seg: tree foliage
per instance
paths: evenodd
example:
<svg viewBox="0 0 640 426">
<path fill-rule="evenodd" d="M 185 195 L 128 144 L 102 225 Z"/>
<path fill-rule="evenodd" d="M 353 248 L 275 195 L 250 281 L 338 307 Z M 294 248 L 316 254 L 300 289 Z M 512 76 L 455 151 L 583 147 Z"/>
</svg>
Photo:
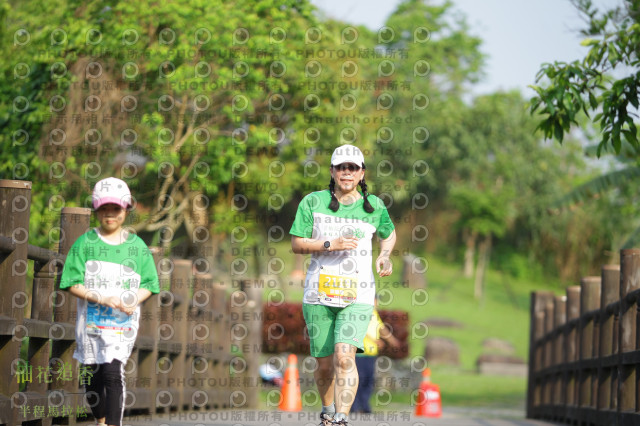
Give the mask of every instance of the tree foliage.
<svg viewBox="0 0 640 426">
<path fill-rule="evenodd" d="M 625 0 L 622 5 L 600 13 L 591 0 L 574 0 L 576 7 L 586 17 L 587 27 L 581 31 L 584 38 L 582 44 L 590 49 L 584 58 L 570 63 L 558 62 L 543 65 L 537 76 L 537 82 L 542 85 L 531 86 L 538 93 L 532 100 L 531 110 L 544 116 L 539 126 L 546 138 L 554 138 L 561 143 L 572 126 L 577 126 L 579 114 L 584 113 L 598 123 L 602 132 L 597 154 L 611 146 L 618 154 L 624 140 L 636 147 L 640 146 L 635 121 L 639 104 L 640 68 L 638 49 L 640 42 L 640 0 Z"/>
<path fill-rule="evenodd" d="M 584 130 L 583 135 L 590 139 L 598 139 L 598 144 L 585 150 L 586 155 L 599 157 L 607 153 L 614 153 L 607 165 L 591 174 L 583 174 L 573 187 L 566 189 L 563 195 L 556 196 L 550 205 L 551 213 L 565 215 L 570 211 L 576 213 L 578 208 L 590 211 L 589 220 L 601 215 L 601 220 L 596 222 L 610 244 L 609 250 L 600 240 L 594 240 L 590 247 L 614 253 L 616 249 L 631 246 L 638 243 L 636 199 L 631 188 L 637 174 L 640 144 L 636 124 L 639 101 L 640 67 L 638 48 L 640 41 L 640 3 L 636 0 L 626 0 L 619 6 L 603 11 L 598 10 L 590 0 L 574 0 L 575 7 L 585 18 L 587 25 L 581 32 L 584 37 L 582 44 L 590 49 L 583 59 L 572 63 L 558 62 L 551 64 L 544 64 L 538 74 L 537 81 L 545 85 L 533 86 L 538 95 L 532 99 L 531 110 L 545 116 L 539 124 L 546 137 L 553 138 L 562 143 L 574 126 Z M 591 136 L 591 122 L 601 135 Z M 598 203 L 584 204 L 598 198 Z M 580 242 L 575 247 L 584 247 Z"/>
<path fill-rule="evenodd" d="M 52 244 L 61 206 L 89 206 L 92 186 L 101 178 L 114 175 L 126 180 L 138 202 L 129 225 L 156 245 L 188 247 L 185 256 L 213 258 L 220 252 L 219 245 L 255 247 L 266 242 L 274 230 L 285 236 L 299 198 L 311 191 L 328 187 L 329 155 L 338 144 L 354 143 L 365 151 L 369 191 L 382 197 L 405 236 L 418 226 L 446 223 L 436 242 L 455 254 L 463 234 L 476 234 L 474 245 L 492 241 L 496 250 L 508 245 L 549 265 L 550 248 L 570 239 L 544 215 L 552 197 L 583 173 L 585 165 L 571 153 L 559 157 L 541 145 L 518 94 L 496 94 L 468 101 L 466 90 L 482 76 L 484 61 L 480 38 L 471 34 L 463 15 L 456 15 L 452 1 L 404 0 L 379 31 L 319 17 L 310 2 L 297 0 L 140 2 L 56 0 L 43 3 L 0 1 L 0 51 L 7 60 L 0 62 L 0 146 L 0 176 L 33 181 L 31 242 L 41 246 Z M 426 243 L 404 237 L 407 250 L 423 251 Z M 589 236 L 601 237 L 596 227 Z"/>
</svg>

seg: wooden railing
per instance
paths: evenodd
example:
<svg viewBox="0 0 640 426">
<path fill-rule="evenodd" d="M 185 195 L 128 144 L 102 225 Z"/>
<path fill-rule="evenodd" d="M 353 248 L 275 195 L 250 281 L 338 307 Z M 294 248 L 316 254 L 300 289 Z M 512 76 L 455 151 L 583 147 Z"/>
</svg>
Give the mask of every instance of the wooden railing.
<svg viewBox="0 0 640 426">
<path fill-rule="evenodd" d="M 640 294 L 640 249 L 627 249 L 620 252 L 620 265 L 606 265 L 602 267 L 601 276 L 586 277 L 581 280 L 580 285 L 568 287 L 564 296 L 555 296 L 548 292 L 533 292 L 531 300 L 531 313 L 528 391 L 527 398 L 527 417 L 580 425 L 640 425 L 640 339 L 637 334 L 640 329 L 637 325 Z"/>
<path fill-rule="evenodd" d="M 256 406 L 258 387 L 254 384 L 258 368 L 256 352 L 231 354 L 232 345 L 253 347 L 261 341 L 261 292 L 252 289 L 249 280 L 237 290 L 213 279 L 211 274 L 195 274 L 191 260 L 163 258 L 158 249 L 152 249 L 163 291 L 143 303 L 138 335 L 133 352 L 125 368 L 127 389 L 125 405 L 128 412 L 152 413 L 177 410 Z M 59 276 L 66 256 L 76 238 L 89 228 L 91 210 L 84 208 L 61 208 L 58 252 L 28 245 L 31 190 L 31 182 L 0 180 L 0 425 L 38 424 L 76 424 L 76 419 L 92 419 L 91 413 L 85 403 L 80 366 L 72 357 L 75 345 L 76 298 L 58 288 Z M 27 283 L 30 260 L 33 264 L 33 283 Z M 243 333 L 232 333 L 240 327 Z"/>
</svg>

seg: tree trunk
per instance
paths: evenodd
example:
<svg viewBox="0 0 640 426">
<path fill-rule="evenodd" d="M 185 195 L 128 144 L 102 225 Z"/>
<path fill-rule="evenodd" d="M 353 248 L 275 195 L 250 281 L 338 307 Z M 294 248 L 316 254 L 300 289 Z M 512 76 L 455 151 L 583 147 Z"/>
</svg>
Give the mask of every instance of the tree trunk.
<svg viewBox="0 0 640 426">
<path fill-rule="evenodd" d="M 474 270 L 474 266 L 475 248 L 477 237 L 477 233 L 466 229 L 463 232 L 463 237 L 465 240 L 466 247 L 465 251 L 464 260 L 463 271 L 464 277 L 469 278 L 473 276 Z"/>
<path fill-rule="evenodd" d="M 484 287 L 485 275 L 489 262 L 491 248 L 492 242 L 492 238 L 491 234 L 488 234 L 479 245 L 479 254 L 478 265 L 476 271 L 474 286 L 474 296 L 476 300 L 481 300 L 484 294 Z"/>
</svg>

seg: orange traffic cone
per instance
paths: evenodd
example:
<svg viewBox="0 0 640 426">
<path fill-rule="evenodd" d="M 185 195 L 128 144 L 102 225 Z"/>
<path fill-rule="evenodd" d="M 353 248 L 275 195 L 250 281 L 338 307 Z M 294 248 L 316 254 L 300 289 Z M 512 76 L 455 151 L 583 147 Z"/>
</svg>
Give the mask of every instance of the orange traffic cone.
<svg viewBox="0 0 640 426">
<path fill-rule="evenodd" d="M 418 394 L 416 403 L 415 416 L 436 417 L 441 417 L 442 410 L 440 390 L 438 385 L 431 383 L 430 374 L 430 368 L 425 368 L 422 373 L 422 380 Z"/>
<path fill-rule="evenodd" d="M 288 357 L 288 365 L 284 375 L 284 381 L 282 387 L 282 399 L 279 405 L 279 409 L 283 411 L 293 411 L 297 412 L 302 410 L 301 393 L 299 378 L 299 373 L 297 363 L 297 356 L 291 353 Z"/>
</svg>

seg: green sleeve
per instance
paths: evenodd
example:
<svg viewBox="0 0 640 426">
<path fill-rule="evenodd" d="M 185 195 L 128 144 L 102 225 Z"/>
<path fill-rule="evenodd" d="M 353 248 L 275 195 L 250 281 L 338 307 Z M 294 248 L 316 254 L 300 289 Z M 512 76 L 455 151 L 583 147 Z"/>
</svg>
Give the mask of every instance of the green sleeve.
<svg viewBox="0 0 640 426">
<path fill-rule="evenodd" d="M 290 231 L 290 234 L 296 236 L 304 238 L 311 238 L 313 233 L 313 215 L 309 205 L 310 197 L 314 195 L 311 194 L 303 198 L 298 207 L 295 218 Z"/>
<path fill-rule="evenodd" d="M 65 289 L 73 286 L 77 284 L 84 284 L 85 266 L 85 243 L 84 234 L 75 241 L 66 257 L 60 283 L 60 289 Z"/>
<path fill-rule="evenodd" d="M 382 239 L 387 239 L 391 235 L 395 228 L 395 227 L 383 202 L 379 199 L 378 208 L 381 210 L 379 223 L 376 231 L 378 236 Z"/>
</svg>

